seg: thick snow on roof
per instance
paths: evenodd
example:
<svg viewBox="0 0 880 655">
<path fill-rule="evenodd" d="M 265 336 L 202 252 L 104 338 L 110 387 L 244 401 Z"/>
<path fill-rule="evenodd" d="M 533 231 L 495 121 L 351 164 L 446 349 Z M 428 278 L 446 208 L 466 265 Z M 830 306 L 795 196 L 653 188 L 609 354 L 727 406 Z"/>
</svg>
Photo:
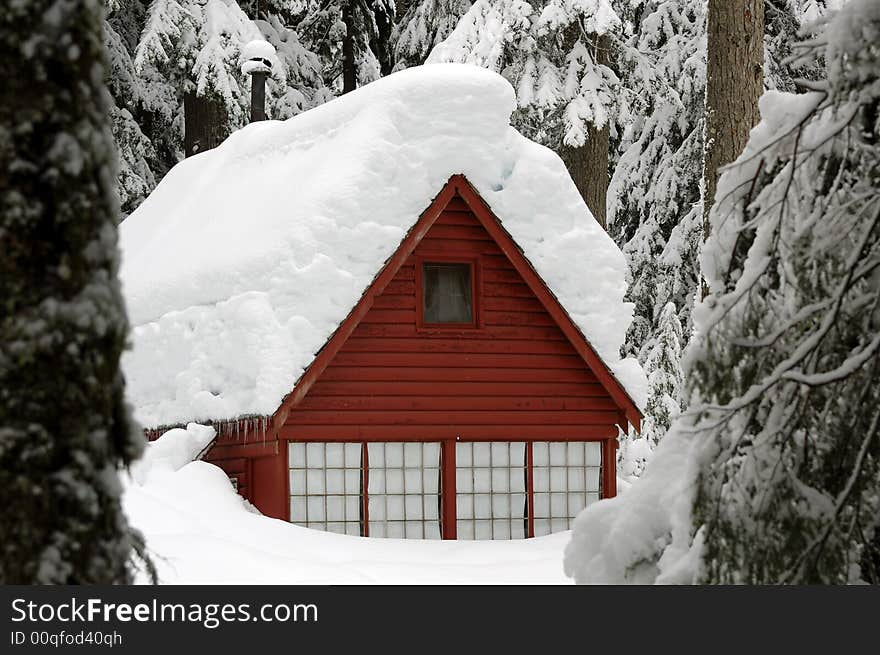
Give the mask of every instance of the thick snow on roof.
<svg viewBox="0 0 880 655">
<path fill-rule="evenodd" d="M 175 165 L 148 199 L 121 226 L 122 280 L 133 328 L 133 349 L 123 357 L 129 397 L 142 424 L 148 427 L 273 413 L 317 352 L 343 320 L 426 207 L 453 174 L 463 173 L 482 195 L 595 348 L 637 401 L 642 402 L 644 375 L 634 360 L 619 361 L 618 352 L 632 316 L 632 306 L 624 302 L 626 263 L 618 248 L 591 216 L 557 155 L 521 136 L 508 122 L 516 103 L 512 87 L 498 74 L 467 65 L 438 64 L 401 71 L 289 120 L 256 122 L 231 135 L 221 146 Z"/>
</svg>

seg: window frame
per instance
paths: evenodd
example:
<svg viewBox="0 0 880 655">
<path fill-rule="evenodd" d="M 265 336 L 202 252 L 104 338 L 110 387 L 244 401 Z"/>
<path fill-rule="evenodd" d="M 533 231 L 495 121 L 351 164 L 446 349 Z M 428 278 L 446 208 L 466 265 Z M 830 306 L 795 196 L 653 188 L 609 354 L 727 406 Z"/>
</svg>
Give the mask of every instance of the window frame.
<svg viewBox="0 0 880 655">
<path fill-rule="evenodd" d="M 282 439 L 285 477 L 284 490 L 286 497 L 286 520 L 292 523 L 291 500 L 293 495 L 308 497 L 310 494 L 292 494 L 290 483 L 293 471 L 308 471 L 309 467 L 291 467 L 290 454 L 292 444 L 299 443 L 303 444 L 356 443 L 361 445 L 361 463 L 360 518 L 361 536 L 370 537 L 369 494 L 369 443 L 439 443 L 438 519 L 421 518 L 425 525 L 438 521 L 441 540 L 458 540 L 458 521 L 457 500 L 459 493 L 456 472 L 476 467 L 459 466 L 457 462 L 456 445 L 470 443 L 518 443 L 494 437 L 480 438 L 438 437 L 405 439 L 382 437 L 362 437 L 331 436 L 326 438 Z M 599 466 L 584 464 L 583 468 L 598 468 L 598 499 L 616 497 L 616 437 L 594 438 L 583 436 L 521 439 L 526 448 L 524 465 L 526 504 L 523 518 L 511 517 L 507 520 L 524 522 L 524 539 L 536 537 L 535 519 L 552 521 L 553 516 L 536 518 L 535 514 L 534 443 L 599 443 Z M 325 484 L 325 494 L 311 494 L 312 497 L 323 497 L 325 504 L 328 497 Z M 570 527 L 574 517 L 565 517 Z M 548 466 L 539 465 L 539 468 L 551 468 L 548 458 Z M 565 468 L 570 468 L 569 464 L 561 464 Z M 357 470 L 344 466 L 344 470 Z M 573 493 L 568 491 L 558 493 Z"/>
<path fill-rule="evenodd" d="M 426 253 L 415 256 L 416 292 L 416 326 L 418 330 L 443 331 L 474 330 L 482 328 L 481 304 L 480 299 L 480 257 L 458 256 L 451 254 L 436 254 Z M 452 264 L 467 265 L 470 269 L 472 317 L 471 322 L 441 323 L 427 322 L 424 318 L 424 299 L 425 295 L 424 278 L 424 268 L 425 264 Z"/>
</svg>

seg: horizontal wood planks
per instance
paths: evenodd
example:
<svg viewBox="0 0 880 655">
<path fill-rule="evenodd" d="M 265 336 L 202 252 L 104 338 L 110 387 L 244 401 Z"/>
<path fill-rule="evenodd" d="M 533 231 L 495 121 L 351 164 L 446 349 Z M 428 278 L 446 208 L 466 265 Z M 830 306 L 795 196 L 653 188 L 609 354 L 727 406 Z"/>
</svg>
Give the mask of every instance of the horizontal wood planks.
<svg viewBox="0 0 880 655">
<path fill-rule="evenodd" d="M 298 407 L 302 410 L 345 410 L 353 413 L 361 410 L 374 411 L 381 410 L 410 411 L 414 410 L 424 412 L 441 410 L 446 411 L 536 411 L 586 410 L 593 411 L 616 412 L 617 408 L 610 399 L 603 397 L 543 397 L 535 398 L 511 396 L 490 396 L 486 395 L 466 397 L 457 396 L 413 395 L 381 395 L 359 396 L 352 395 L 324 397 L 318 395 L 305 398 Z M 442 421 L 448 423 L 448 415 Z M 463 419 L 468 415 L 462 414 Z"/>
<path fill-rule="evenodd" d="M 433 368 L 380 366 L 374 367 L 343 367 L 330 365 L 323 374 L 320 380 L 339 381 L 349 381 L 404 382 L 419 381 L 440 382 L 444 383 L 460 381 L 471 382 L 574 382 L 587 383 L 596 381 L 590 372 L 578 369 L 500 368 L 481 368 L 459 367 Z M 541 395 L 540 389 L 533 385 L 533 393 Z"/>
<path fill-rule="evenodd" d="M 528 400 L 536 397 L 534 383 L 530 381 L 498 382 L 452 381 L 439 385 L 435 382 L 423 382 L 413 381 L 402 384 L 398 381 L 383 382 L 371 381 L 322 381 L 315 384 L 312 391 L 302 403 L 310 399 L 338 396 L 359 397 L 412 396 L 423 396 L 428 395 L 435 398 L 449 396 L 462 398 L 483 397 L 522 397 Z M 541 384 L 541 393 L 537 397 L 598 398 L 609 398 L 604 389 L 599 383 L 561 383 L 547 382 Z"/>
<path fill-rule="evenodd" d="M 444 338 L 441 333 L 432 338 L 397 338 L 390 336 L 383 338 L 373 338 L 354 335 L 347 341 L 345 349 L 347 353 L 458 353 L 489 354 L 508 353 L 570 356 L 572 351 L 568 344 L 560 340 L 545 340 L 539 337 L 528 339 L 498 338 L 477 338 L 472 335 L 465 338 Z"/>
<path fill-rule="evenodd" d="M 616 424 L 621 418 L 620 410 L 507 257 L 460 197 L 454 197 L 365 315 L 298 405 L 291 411 L 281 431 L 281 438 L 389 440 L 459 438 L 472 439 L 605 439 L 616 435 Z M 431 256 L 455 257 L 478 262 L 478 328 L 418 328 L 416 322 L 418 297 L 416 266 L 420 257 L 430 261 Z"/>
<path fill-rule="evenodd" d="M 616 411 L 601 411 L 597 410 L 579 411 L 570 409 L 551 411 L 542 411 L 528 408 L 514 411 L 484 410 L 465 410 L 459 409 L 443 411 L 416 410 L 410 411 L 384 408 L 380 410 L 361 411 L 349 410 L 342 411 L 336 410 L 321 411 L 313 410 L 304 410 L 298 413 L 297 425 L 385 425 L 390 422 L 400 425 L 501 425 L 516 426 L 537 424 L 542 425 L 609 425 L 614 423 L 618 416 Z M 389 412 L 393 412 L 393 421 L 389 421 Z"/>
<path fill-rule="evenodd" d="M 530 368 L 546 370 L 551 369 L 583 369 L 583 361 L 576 356 L 568 355 L 521 353 L 503 353 L 499 354 L 461 351 L 420 353 L 411 351 L 399 353 L 389 349 L 378 352 L 356 352 L 348 353 L 343 350 L 334 360 L 332 366 L 360 368 L 371 367 L 391 367 L 429 369 L 447 368 Z"/>
<path fill-rule="evenodd" d="M 441 425 L 300 425 L 288 423 L 280 429 L 279 434 L 282 439 L 292 439 L 308 441 L 375 441 L 379 442 L 396 441 L 435 441 L 449 439 L 451 434 L 464 441 L 559 440 L 592 441 L 612 440 L 617 434 L 617 427 L 607 425 L 471 425 L 458 423 L 453 426 Z"/>
</svg>

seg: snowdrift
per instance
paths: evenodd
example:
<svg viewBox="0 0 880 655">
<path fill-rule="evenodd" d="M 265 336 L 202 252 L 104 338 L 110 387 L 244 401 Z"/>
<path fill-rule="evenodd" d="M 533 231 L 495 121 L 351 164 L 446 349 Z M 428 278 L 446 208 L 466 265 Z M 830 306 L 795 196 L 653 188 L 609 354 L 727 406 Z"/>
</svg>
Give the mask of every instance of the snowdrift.
<svg viewBox="0 0 880 655">
<path fill-rule="evenodd" d="M 213 436 L 213 429 L 191 424 L 186 428 L 169 431 L 148 447 L 147 453 L 136 465 L 137 475 L 124 477 L 123 507 L 131 524 L 142 532 L 162 583 L 175 584 L 570 584 L 562 569 L 562 551 L 571 534 L 564 532 L 525 541 L 423 541 L 352 537 L 308 529 L 261 515 L 234 491 L 224 471 L 203 461 L 190 461 Z M 142 573 L 137 581 L 148 582 Z"/>
</svg>

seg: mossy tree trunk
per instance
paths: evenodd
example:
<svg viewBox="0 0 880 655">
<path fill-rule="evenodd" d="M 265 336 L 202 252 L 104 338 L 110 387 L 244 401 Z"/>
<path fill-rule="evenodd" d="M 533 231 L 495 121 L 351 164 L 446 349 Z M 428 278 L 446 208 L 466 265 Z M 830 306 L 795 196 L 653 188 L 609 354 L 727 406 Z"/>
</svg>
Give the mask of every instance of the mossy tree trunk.
<svg viewBox="0 0 880 655">
<path fill-rule="evenodd" d="M 120 357 L 129 330 L 117 275 L 119 259 L 116 226 L 119 210 L 113 189 L 117 165 L 109 124 L 109 95 L 104 83 L 106 67 L 102 38 L 103 0 L 32 0 L 7 5 L 0 17 L 0 261 L 0 583 L 125 583 L 130 581 L 132 549 L 142 552 L 141 538 L 130 529 L 121 508 L 118 470 L 139 456 L 144 444 L 124 401 Z"/>
</svg>

